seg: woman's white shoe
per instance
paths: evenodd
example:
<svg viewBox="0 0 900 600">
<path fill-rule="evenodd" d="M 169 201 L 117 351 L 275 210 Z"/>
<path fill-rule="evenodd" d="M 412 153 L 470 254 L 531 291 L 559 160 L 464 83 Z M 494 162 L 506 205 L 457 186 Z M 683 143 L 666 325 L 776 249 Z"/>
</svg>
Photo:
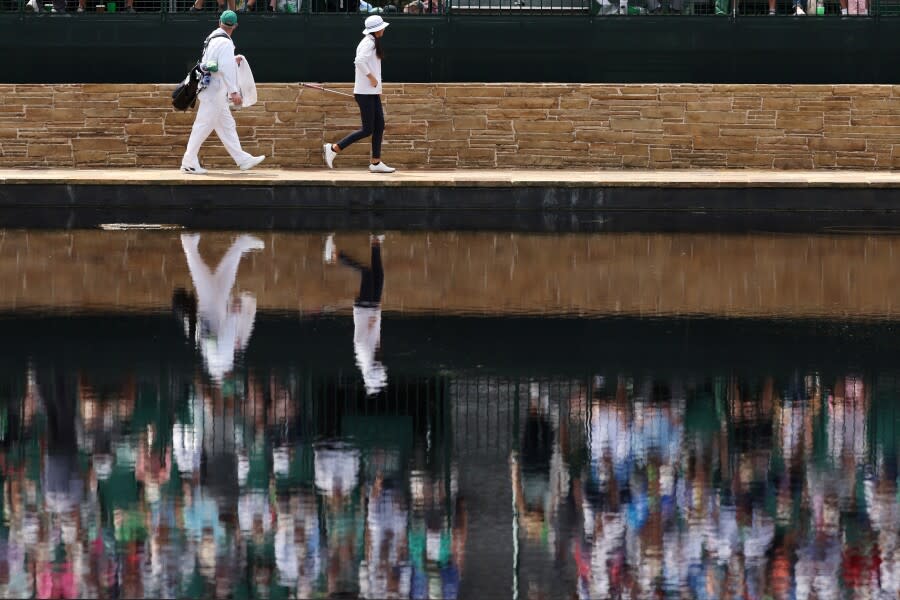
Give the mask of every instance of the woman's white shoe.
<svg viewBox="0 0 900 600">
<path fill-rule="evenodd" d="M 391 173 L 395 172 L 395 168 L 389 166 L 382 162 L 377 162 L 379 163 L 369 165 L 370 172 L 375 173 Z"/>
</svg>

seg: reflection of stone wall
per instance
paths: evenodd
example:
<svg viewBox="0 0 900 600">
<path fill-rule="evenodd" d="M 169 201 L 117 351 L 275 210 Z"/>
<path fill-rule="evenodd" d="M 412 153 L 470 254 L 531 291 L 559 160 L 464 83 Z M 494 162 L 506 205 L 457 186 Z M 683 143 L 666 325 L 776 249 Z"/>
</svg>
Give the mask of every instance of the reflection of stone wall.
<svg viewBox="0 0 900 600">
<path fill-rule="evenodd" d="M 463 84 L 387 84 L 385 94 L 387 121 L 385 159 L 402 167 L 563 167 L 602 168 L 644 167 L 663 168 L 846 168 L 889 169 L 900 165 L 900 86 L 842 85 L 737 85 Z M 178 167 L 194 114 L 173 111 L 170 102 L 171 85 L 5 85 L 0 85 L 0 166 L 111 166 Z M 354 101 L 293 84 L 261 84 L 259 104 L 236 113 L 239 133 L 248 151 L 269 155 L 265 166 L 322 167 L 321 146 L 325 139 L 335 140 L 358 126 L 358 112 Z M 234 166 L 219 142 L 213 140 L 200 154 L 208 166 Z M 348 154 L 360 157 L 369 154 L 367 143 L 348 148 Z M 341 164 L 362 163 L 342 157 Z M 347 92 L 348 84 L 333 86 Z"/>
<path fill-rule="evenodd" d="M 536 234 L 441 233 L 389 233 L 384 248 L 386 309 L 396 311 L 467 311 L 499 315 L 518 312 L 596 314 L 835 315 L 894 315 L 900 308 L 900 238 L 885 236 L 754 236 L 695 234 L 620 234 L 547 236 Z M 0 238 L 0 309 L 64 306 L 81 309 L 152 310 L 169 308 L 175 287 L 193 288 L 177 232 L 24 232 L 7 230 Z M 354 273 L 343 267 L 322 265 L 322 235 L 265 233 L 266 249 L 246 256 L 239 272 L 237 288 L 256 293 L 260 309 L 310 312 L 348 309 L 359 285 Z M 230 243 L 231 235 L 218 233 L 202 237 L 201 252 L 213 266 Z M 367 237 L 359 234 L 337 235 L 338 244 L 364 263 L 368 261 Z"/>
</svg>

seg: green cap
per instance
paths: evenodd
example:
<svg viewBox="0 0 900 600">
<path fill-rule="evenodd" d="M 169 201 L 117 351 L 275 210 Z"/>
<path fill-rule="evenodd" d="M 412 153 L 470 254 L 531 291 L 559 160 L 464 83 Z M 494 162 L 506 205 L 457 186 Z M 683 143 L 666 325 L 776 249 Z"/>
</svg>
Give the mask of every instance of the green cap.
<svg viewBox="0 0 900 600">
<path fill-rule="evenodd" d="M 220 19 L 221 23 L 229 26 L 233 26 L 237 24 L 237 15 L 234 11 L 230 10 L 226 10 L 221 14 Z"/>
</svg>

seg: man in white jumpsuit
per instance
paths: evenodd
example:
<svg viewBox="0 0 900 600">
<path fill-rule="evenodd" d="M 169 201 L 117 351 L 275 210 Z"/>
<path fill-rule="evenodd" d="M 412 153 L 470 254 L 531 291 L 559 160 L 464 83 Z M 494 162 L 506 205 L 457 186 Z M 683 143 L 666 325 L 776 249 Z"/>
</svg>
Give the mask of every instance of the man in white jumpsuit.
<svg viewBox="0 0 900 600">
<path fill-rule="evenodd" d="M 235 48 L 231 36 L 237 25 L 237 16 L 234 11 L 226 10 L 221 14 L 218 28 L 207 38 L 208 42 L 202 58 L 202 64 L 209 65 L 215 61 L 218 70 L 210 73 L 209 85 L 198 93 L 199 106 L 181 166 L 182 173 L 203 174 L 207 172 L 199 163 L 198 153 L 201 145 L 209 135 L 214 130 L 233 159 L 241 170 L 247 170 L 263 162 L 265 155 L 253 156 L 242 149 L 237 133 L 235 121 L 228 107 L 229 99 L 236 106 L 242 105 L 242 98 L 238 86 L 237 62 L 234 53 Z"/>
</svg>

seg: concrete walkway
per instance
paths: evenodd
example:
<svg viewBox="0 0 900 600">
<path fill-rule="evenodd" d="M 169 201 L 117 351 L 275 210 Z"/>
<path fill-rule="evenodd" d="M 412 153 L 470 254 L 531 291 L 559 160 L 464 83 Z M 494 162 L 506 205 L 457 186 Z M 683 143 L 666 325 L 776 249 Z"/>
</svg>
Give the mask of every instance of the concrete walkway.
<svg viewBox="0 0 900 600">
<path fill-rule="evenodd" d="M 495 188 L 542 187 L 565 188 L 613 187 L 678 188 L 753 188 L 766 187 L 791 188 L 900 188 L 900 172 L 846 171 L 697 170 L 638 170 L 618 171 L 590 170 L 407 170 L 388 175 L 372 174 L 363 169 L 317 169 L 301 170 L 261 169 L 245 172 L 237 170 L 216 170 L 201 176 L 183 174 L 176 170 L 121 168 L 89 169 L 55 169 L 0 169 L 0 184 L 146 186 L 232 185 L 247 186 L 418 187 L 480 187 Z"/>
</svg>

